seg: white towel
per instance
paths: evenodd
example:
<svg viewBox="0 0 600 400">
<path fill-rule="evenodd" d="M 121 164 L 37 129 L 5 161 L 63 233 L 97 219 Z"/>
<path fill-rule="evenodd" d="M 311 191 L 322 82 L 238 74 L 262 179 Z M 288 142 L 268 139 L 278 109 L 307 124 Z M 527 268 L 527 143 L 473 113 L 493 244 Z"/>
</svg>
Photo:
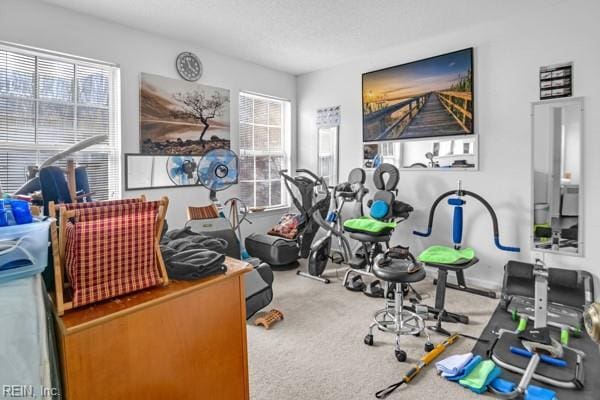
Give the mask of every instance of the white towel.
<svg viewBox="0 0 600 400">
<path fill-rule="evenodd" d="M 444 377 L 452 376 L 456 375 L 461 372 L 464 367 L 473 357 L 473 353 L 465 353 L 467 354 L 453 355 L 440 361 L 435 364 L 438 371 Z"/>
</svg>

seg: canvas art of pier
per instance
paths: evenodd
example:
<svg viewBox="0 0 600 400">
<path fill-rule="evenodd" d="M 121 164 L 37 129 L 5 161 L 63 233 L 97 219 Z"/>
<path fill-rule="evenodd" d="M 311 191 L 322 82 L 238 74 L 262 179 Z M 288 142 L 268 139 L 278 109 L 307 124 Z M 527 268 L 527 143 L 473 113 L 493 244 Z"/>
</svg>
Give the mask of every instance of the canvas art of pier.
<svg viewBox="0 0 600 400">
<path fill-rule="evenodd" d="M 474 134 L 473 114 L 473 52 L 471 48 L 455 52 L 363 74 L 363 142 L 465 135 Z"/>
</svg>

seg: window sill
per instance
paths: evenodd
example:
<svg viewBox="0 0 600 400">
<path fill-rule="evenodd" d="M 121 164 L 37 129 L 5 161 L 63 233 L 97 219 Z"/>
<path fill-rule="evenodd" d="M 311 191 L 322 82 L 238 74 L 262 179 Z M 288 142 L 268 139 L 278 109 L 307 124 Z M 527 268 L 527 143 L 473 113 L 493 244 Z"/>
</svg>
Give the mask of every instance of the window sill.
<svg viewBox="0 0 600 400">
<path fill-rule="evenodd" d="M 263 215 L 271 215 L 277 213 L 284 213 L 290 210 L 290 206 L 286 205 L 285 205 L 283 206 L 282 206 L 267 208 L 261 211 L 255 211 L 249 210 L 249 214 L 254 216 Z"/>
</svg>

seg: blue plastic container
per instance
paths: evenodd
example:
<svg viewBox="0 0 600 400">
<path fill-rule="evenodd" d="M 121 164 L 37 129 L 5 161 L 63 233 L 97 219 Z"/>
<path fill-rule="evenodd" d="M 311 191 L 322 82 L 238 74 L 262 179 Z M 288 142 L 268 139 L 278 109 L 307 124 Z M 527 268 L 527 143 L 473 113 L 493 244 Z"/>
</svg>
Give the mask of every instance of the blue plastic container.
<svg viewBox="0 0 600 400">
<path fill-rule="evenodd" d="M 8 224 L 7 211 L 4 206 L 4 200 L 0 199 L 0 227 L 7 226 Z"/>
<path fill-rule="evenodd" d="M 0 227 L 0 283 L 34 275 L 43 271 L 46 267 L 48 263 L 48 253 L 49 231 L 51 220 L 41 221 L 33 219 L 32 223 L 26 224 Z"/>
<path fill-rule="evenodd" d="M 22 200 L 11 200 L 10 202 L 12 211 L 16 224 L 27 224 L 32 223 L 33 219 L 31 214 L 29 202 Z"/>
</svg>

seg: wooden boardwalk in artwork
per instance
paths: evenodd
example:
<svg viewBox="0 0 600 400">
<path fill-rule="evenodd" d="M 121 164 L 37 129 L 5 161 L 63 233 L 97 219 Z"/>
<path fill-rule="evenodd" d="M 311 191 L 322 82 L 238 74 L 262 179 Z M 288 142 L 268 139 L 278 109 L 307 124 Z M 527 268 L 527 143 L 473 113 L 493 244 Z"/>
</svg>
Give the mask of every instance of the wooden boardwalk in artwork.
<svg viewBox="0 0 600 400">
<path fill-rule="evenodd" d="M 472 94 L 467 92 L 445 91 L 427 93 L 403 100 L 390 106 L 371 113 L 364 118 L 363 123 L 373 140 L 383 140 L 458 135 L 472 132 Z M 400 111 L 404 111 L 401 116 L 397 117 L 390 123 L 390 117 Z"/>
<path fill-rule="evenodd" d="M 457 135 L 466 133 L 464 128 L 442 103 L 437 93 L 431 93 L 424 105 L 403 131 L 400 138 L 412 138 L 429 137 L 439 135 Z"/>
</svg>

